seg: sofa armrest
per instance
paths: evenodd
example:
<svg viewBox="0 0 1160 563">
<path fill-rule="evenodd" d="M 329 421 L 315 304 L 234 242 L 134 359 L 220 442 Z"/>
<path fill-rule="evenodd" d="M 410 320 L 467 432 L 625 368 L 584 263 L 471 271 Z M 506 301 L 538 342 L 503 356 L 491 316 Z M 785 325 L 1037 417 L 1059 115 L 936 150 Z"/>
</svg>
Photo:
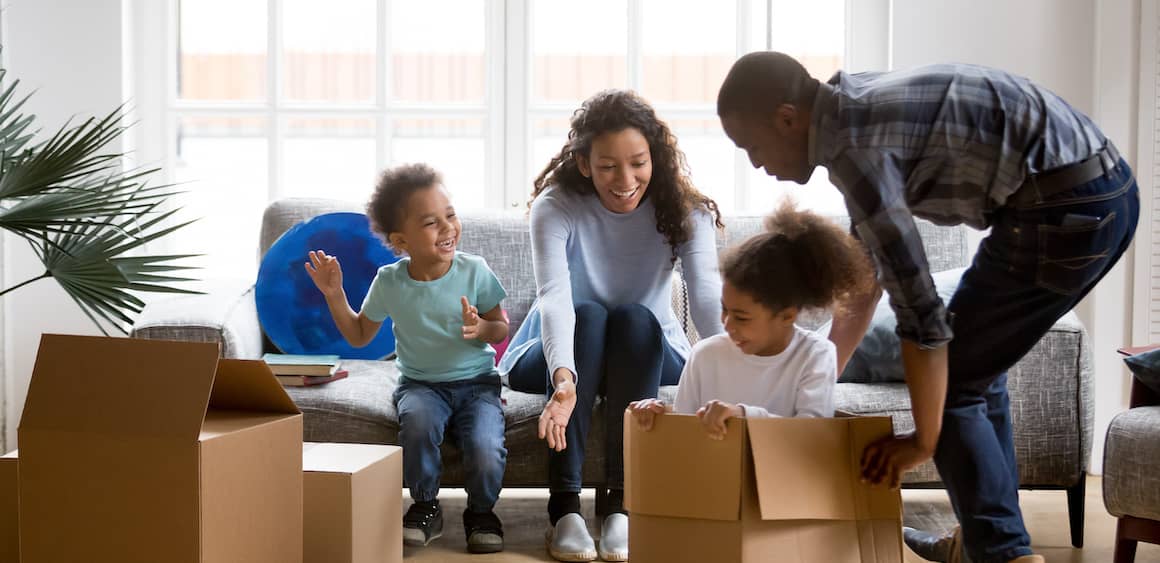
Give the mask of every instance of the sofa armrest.
<svg viewBox="0 0 1160 563">
<path fill-rule="evenodd" d="M 1016 447 L 1026 449 L 1026 455 L 1021 457 L 1020 470 L 1025 483 L 1045 485 L 1071 486 L 1089 469 L 1094 427 L 1094 398 L 1092 352 L 1089 338 L 1084 327 L 1074 312 L 1070 312 L 1058 321 L 1036 345 L 1009 372 L 1009 388 Z"/>
<path fill-rule="evenodd" d="M 227 358 L 258 359 L 262 356 L 263 343 L 254 294 L 254 285 L 250 282 L 231 282 L 222 284 L 200 295 L 187 295 L 154 301 L 148 304 L 139 316 L 130 333 L 130 337 L 163 340 L 174 340 L 218 343 L 221 356 Z"/>
</svg>

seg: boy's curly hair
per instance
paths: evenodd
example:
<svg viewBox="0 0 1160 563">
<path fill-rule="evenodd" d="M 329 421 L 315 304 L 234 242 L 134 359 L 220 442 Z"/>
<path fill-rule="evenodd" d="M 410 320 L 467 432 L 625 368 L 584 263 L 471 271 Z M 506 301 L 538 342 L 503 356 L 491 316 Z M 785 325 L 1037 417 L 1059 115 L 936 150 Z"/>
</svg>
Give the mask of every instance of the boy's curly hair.
<svg viewBox="0 0 1160 563">
<path fill-rule="evenodd" d="M 720 269 L 725 280 L 774 312 L 790 307 L 806 309 L 823 309 L 842 303 L 846 297 L 866 294 L 873 290 L 875 284 L 873 267 L 862 245 L 838 225 L 813 212 L 798 210 L 793 201 L 784 201 L 776 211 L 765 219 L 766 232 L 754 236 L 725 252 Z"/>
<path fill-rule="evenodd" d="M 670 246 L 675 261 L 678 246 L 690 238 L 689 214 L 695 207 L 703 208 L 711 214 L 718 228 L 722 228 L 721 216 L 716 203 L 698 191 L 691 182 L 684 153 L 678 148 L 677 141 L 666 123 L 658 118 L 654 110 L 643 98 L 629 90 L 609 89 L 597 93 L 586 100 L 572 115 L 568 140 L 535 180 L 529 204 L 552 184 L 579 194 L 595 194 L 595 187 L 591 179 L 581 175 L 575 156 L 580 155 L 589 156 L 594 139 L 605 133 L 614 133 L 630 128 L 638 130 L 648 141 L 653 170 L 645 196 L 653 201 L 657 231 L 663 235 Z"/>
<path fill-rule="evenodd" d="M 405 219 L 406 206 L 412 194 L 418 191 L 443 184 L 442 175 L 429 165 L 420 163 L 402 165 L 385 170 L 380 176 L 373 193 L 366 207 L 366 214 L 370 223 L 371 230 L 386 240 L 389 234 L 400 230 Z"/>
</svg>

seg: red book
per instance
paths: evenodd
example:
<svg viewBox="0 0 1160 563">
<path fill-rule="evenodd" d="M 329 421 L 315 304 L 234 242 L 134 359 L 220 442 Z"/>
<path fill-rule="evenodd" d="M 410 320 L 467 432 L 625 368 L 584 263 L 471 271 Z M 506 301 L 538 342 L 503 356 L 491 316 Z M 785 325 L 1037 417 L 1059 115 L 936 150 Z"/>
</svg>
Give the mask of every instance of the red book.
<svg viewBox="0 0 1160 563">
<path fill-rule="evenodd" d="M 325 376 L 284 375 L 277 375 L 275 376 L 283 386 L 291 386 L 295 387 L 320 385 L 348 377 L 348 370 L 343 369 L 339 369 L 331 375 Z"/>
</svg>

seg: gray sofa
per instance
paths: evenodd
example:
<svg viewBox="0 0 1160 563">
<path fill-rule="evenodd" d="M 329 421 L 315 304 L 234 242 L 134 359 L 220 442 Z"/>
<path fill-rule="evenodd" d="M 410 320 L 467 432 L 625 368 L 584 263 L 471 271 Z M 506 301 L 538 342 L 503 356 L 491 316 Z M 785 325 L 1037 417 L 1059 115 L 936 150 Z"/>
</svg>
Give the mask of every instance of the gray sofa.
<svg viewBox="0 0 1160 563">
<path fill-rule="evenodd" d="M 1092 388 L 1089 341 L 1079 320 L 1070 313 L 1011 371 L 1009 380 L 1017 454 L 1023 488 L 1067 489 L 1073 544 L 1082 545 L 1084 486 L 1092 438 Z M 345 361 L 350 378 L 323 386 L 288 390 L 305 415 L 304 440 L 396 444 L 398 427 L 392 392 L 399 376 L 393 362 Z M 151 303 L 141 314 L 132 332 L 133 337 L 218 342 L 225 358 L 259 358 L 265 342 L 258 322 L 252 282 L 217 288 L 205 295 L 178 297 Z M 513 334 L 528 310 L 536 294 L 526 217 L 519 213 L 497 214 L 463 214 L 462 250 L 484 256 L 509 293 L 503 305 L 511 318 Z M 537 418 L 545 398 L 505 389 L 506 443 L 509 453 L 505 484 L 509 486 L 546 486 L 548 449 L 536 436 Z M 891 415 L 897 432 L 912 429 L 908 397 L 904 384 L 838 384 L 836 402 L 838 409 L 857 414 Z M 363 210 L 359 203 L 314 199 L 287 199 L 270 204 L 263 217 L 259 248 L 262 255 L 286 229 L 305 219 L 328 212 Z M 965 266 L 969 260 L 965 229 L 919 225 L 934 272 Z M 587 484 L 595 485 L 603 482 L 603 417 L 594 416 L 584 474 Z M 725 217 L 726 229 L 719 236 L 719 247 L 741 240 L 759 230 L 761 216 Z M 464 478 L 457 450 L 444 447 L 444 485 L 462 484 Z M 939 487 L 939 475 L 931 462 L 906 476 L 907 487 Z M 674 310 L 687 319 L 686 297 L 679 277 L 674 278 Z M 673 398 L 675 386 L 661 389 L 662 397 Z M 686 323 L 691 339 L 698 338 L 690 323 Z"/>
</svg>

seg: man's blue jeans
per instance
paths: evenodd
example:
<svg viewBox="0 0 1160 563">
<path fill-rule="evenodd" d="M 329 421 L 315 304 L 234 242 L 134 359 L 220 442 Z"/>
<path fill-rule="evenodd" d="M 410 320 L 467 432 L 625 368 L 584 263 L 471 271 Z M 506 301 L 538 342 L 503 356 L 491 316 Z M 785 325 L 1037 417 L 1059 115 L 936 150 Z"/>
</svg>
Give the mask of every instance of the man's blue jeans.
<svg viewBox="0 0 1160 563">
<path fill-rule="evenodd" d="M 993 217 L 991 233 L 985 238 L 949 305 L 955 337 L 949 345 L 949 377 L 947 399 L 935 460 L 960 522 L 968 554 L 974 563 L 1004 562 L 1032 552 L 1018 503 L 1019 476 L 1014 451 L 1006 371 L 1028 352 L 1060 317 L 1073 308 L 1114 265 L 1132 241 L 1139 214 L 1138 189 L 1129 166 L 1124 161 L 1101 177 L 1033 205 L 1017 209 L 999 208 Z"/>
<path fill-rule="evenodd" d="M 507 451 L 504 446 L 504 419 L 500 399 L 501 380 L 494 374 L 485 374 L 468 380 L 436 383 L 402 379 L 394 395 L 400 423 L 399 441 L 403 449 L 403 473 L 413 499 L 417 501 L 431 501 L 436 499 L 439 490 L 442 467 L 440 448 L 446 431 L 462 451 L 468 497 L 467 507 L 474 512 L 486 512 L 493 508 L 499 496 L 506 464 Z"/>
<path fill-rule="evenodd" d="M 685 362 L 668 344 L 659 322 L 647 307 L 637 304 L 622 305 L 609 310 L 594 302 L 582 301 L 575 304 L 574 356 L 578 373 L 577 402 L 566 429 L 566 449 L 560 452 L 550 451 L 549 480 L 551 492 L 576 493 L 581 491 L 586 442 L 597 395 L 605 395 L 605 444 L 606 484 L 609 489 L 623 489 L 623 413 L 630 401 L 657 397 L 659 385 L 676 385 Z M 541 345 L 536 344 L 525 352 L 509 374 L 511 388 L 523 392 L 552 394 L 551 379 Z"/>
</svg>

